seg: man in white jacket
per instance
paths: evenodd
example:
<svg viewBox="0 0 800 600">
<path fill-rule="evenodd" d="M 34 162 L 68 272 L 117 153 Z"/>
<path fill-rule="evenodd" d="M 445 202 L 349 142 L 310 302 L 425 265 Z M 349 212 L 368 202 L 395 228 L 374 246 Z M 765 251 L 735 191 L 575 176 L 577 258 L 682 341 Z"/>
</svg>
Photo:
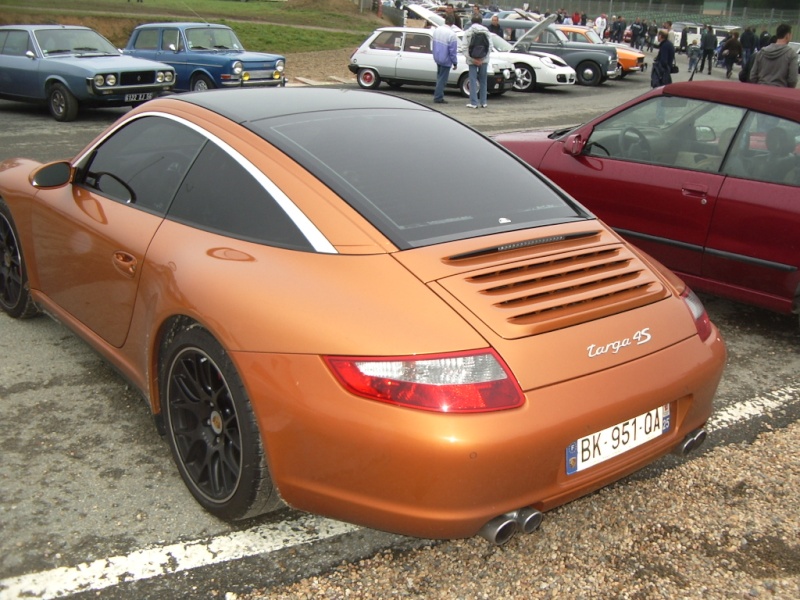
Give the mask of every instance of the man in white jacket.
<svg viewBox="0 0 800 600">
<path fill-rule="evenodd" d="M 601 14 L 600 16 L 595 19 L 594 26 L 595 32 L 599 35 L 601 39 L 604 39 L 604 33 L 607 27 L 607 22 L 605 14 Z"/>
</svg>

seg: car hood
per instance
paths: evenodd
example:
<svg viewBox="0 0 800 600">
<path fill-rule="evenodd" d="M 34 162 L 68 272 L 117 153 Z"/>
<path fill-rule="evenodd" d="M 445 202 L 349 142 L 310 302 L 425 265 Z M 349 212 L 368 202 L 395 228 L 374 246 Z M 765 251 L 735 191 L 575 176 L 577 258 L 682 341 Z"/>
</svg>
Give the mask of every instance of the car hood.
<svg viewBox="0 0 800 600">
<path fill-rule="evenodd" d="M 239 61 L 250 63 L 274 63 L 275 61 L 285 59 L 281 55 L 231 49 L 229 50 L 192 50 L 190 54 L 211 54 L 216 55 L 235 56 Z"/>
<path fill-rule="evenodd" d="M 524 150 L 524 161 L 535 168 L 539 168 L 544 157 L 555 141 L 547 137 L 553 132 L 549 131 L 535 131 L 513 132 L 499 134 L 493 137 L 494 140 L 512 152 L 516 152 L 517 149 Z"/>
<path fill-rule="evenodd" d="M 673 288 L 649 262 L 598 220 L 570 223 L 416 249 L 395 254 L 395 258 L 420 279 L 497 349 L 519 377 L 523 389 L 532 389 L 609 368 L 658 351 L 695 335 L 697 331 L 685 305 Z"/>
<path fill-rule="evenodd" d="M 116 55 L 94 55 L 58 54 L 47 57 L 41 60 L 64 62 L 84 68 L 90 71 L 107 70 L 110 68 L 118 69 L 137 70 L 148 70 L 161 69 L 172 70 L 172 67 L 163 63 L 122 54 Z"/>
</svg>

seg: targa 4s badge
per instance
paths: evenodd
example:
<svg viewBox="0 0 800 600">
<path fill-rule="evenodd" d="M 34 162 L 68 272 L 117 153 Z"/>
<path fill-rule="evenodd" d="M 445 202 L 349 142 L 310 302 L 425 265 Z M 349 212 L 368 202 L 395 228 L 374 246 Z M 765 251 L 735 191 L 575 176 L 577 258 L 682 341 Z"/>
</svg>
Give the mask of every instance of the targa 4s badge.
<svg viewBox="0 0 800 600">
<path fill-rule="evenodd" d="M 617 354 L 621 349 L 629 346 L 640 345 L 647 343 L 651 340 L 651 335 L 649 331 L 649 327 L 637 331 L 630 337 L 608 343 L 604 345 L 598 345 L 592 344 L 587 347 L 588 356 L 591 358 L 610 353 Z"/>
</svg>

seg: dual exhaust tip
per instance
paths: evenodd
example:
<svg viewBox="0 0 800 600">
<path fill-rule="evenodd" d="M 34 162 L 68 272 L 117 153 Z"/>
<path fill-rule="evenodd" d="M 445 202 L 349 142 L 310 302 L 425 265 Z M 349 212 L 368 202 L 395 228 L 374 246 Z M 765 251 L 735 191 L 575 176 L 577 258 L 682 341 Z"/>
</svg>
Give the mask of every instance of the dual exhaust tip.
<svg viewBox="0 0 800 600">
<path fill-rule="evenodd" d="M 707 433 L 705 429 L 698 429 L 689 433 L 673 451 L 673 454 L 684 457 L 701 446 L 707 438 Z"/>
<path fill-rule="evenodd" d="M 543 514 L 534 508 L 526 507 L 504 514 L 494 518 L 481 528 L 479 535 L 495 545 L 503 545 L 512 539 L 517 532 L 532 533 L 540 527 L 543 519 Z M 707 431 L 701 428 L 690 432 L 673 451 L 674 455 L 685 456 L 700 447 L 707 438 Z"/>
<path fill-rule="evenodd" d="M 518 532 L 531 533 L 537 530 L 541 525 L 543 518 L 543 514 L 538 510 L 531 508 L 522 508 L 494 518 L 481 528 L 479 535 L 491 543 L 499 546 L 505 544 Z"/>
</svg>

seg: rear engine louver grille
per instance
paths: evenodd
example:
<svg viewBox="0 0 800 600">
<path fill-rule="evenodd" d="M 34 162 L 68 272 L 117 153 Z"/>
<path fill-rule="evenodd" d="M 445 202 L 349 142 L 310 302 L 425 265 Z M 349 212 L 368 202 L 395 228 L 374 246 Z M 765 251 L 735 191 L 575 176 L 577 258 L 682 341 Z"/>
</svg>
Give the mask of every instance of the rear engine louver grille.
<svg viewBox="0 0 800 600">
<path fill-rule="evenodd" d="M 487 269 L 460 280 L 454 278 L 443 284 L 500 335 L 508 339 L 546 332 L 625 311 L 654 302 L 669 295 L 657 277 L 633 254 L 623 246 L 604 246 L 574 251 L 502 265 L 492 269 Z"/>
</svg>

